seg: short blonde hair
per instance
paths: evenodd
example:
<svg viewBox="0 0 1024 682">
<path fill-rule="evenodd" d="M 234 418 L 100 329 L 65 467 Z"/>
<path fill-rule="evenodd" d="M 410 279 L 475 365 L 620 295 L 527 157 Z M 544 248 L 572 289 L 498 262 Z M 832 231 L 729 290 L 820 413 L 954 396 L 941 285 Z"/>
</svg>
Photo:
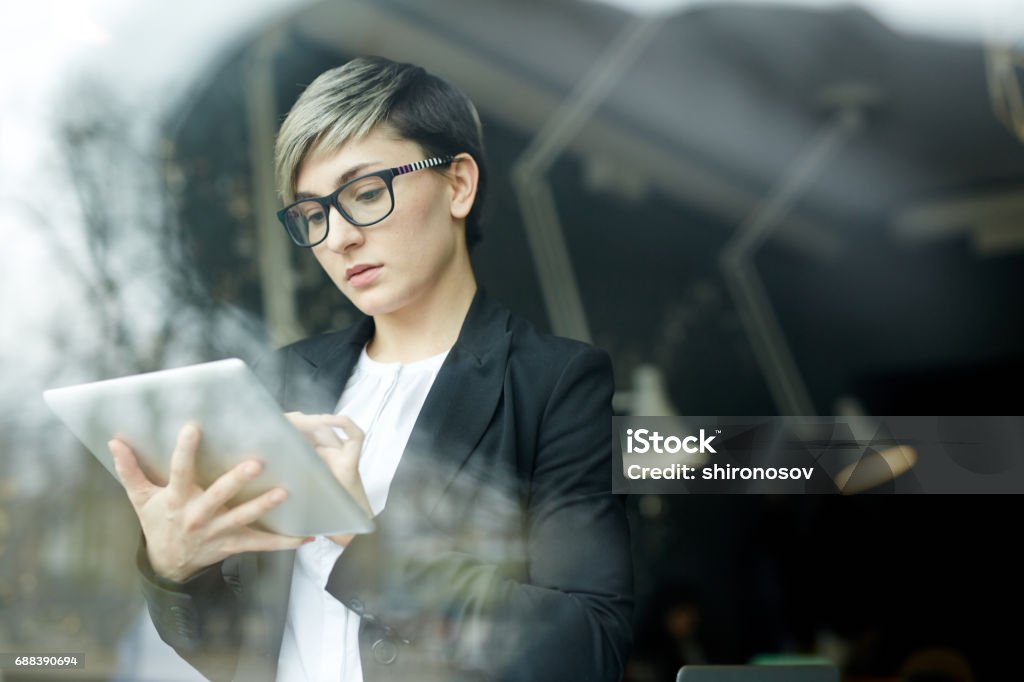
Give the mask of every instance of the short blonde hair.
<svg viewBox="0 0 1024 682">
<path fill-rule="evenodd" d="M 418 143 L 427 157 L 469 153 L 480 168 L 476 198 L 466 221 L 466 244 L 471 246 L 480 240 L 480 220 L 487 179 L 481 123 L 476 108 L 465 94 L 453 85 L 415 65 L 395 62 L 381 57 L 360 57 L 321 74 L 301 94 L 282 124 L 275 143 L 275 172 L 280 198 L 286 205 L 294 200 L 298 168 L 309 154 L 330 153 L 339 149 L 348 141 L 362 137 L 378 126 L 385 125 L 400 137 Z"/>
</svg>

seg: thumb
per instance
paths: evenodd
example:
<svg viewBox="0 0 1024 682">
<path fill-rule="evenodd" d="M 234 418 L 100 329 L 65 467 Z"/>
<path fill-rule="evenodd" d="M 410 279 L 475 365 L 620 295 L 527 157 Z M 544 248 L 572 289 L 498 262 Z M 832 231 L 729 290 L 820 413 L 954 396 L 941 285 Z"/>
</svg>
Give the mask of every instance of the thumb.
<svg viewBox="0 0 1024 682">
<path fill-rule="evenodd" d="M 327 416 L 326 421 L 330 424 L 335 427 L 335 431 L 342 440 L 353 440 L 361 442 L 364 438 L 365 434 L 352 419 L 347 416 L 340 414 L 336 414 Z"/>
<path fill-rule="evenodd" d="M 141 508 L 158 489 L 146 476 L 142 470 L 132 449 L 122 441 L 113 438 L 107 445 L 112 456 L 116 472 L 133 506 L 137 509 Z"/>
</svg>

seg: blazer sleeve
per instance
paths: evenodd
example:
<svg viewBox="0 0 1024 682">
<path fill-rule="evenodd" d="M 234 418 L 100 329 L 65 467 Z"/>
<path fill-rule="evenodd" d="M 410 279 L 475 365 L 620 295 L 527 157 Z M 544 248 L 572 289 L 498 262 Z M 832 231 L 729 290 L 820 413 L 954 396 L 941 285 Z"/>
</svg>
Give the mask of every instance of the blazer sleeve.
<svg viewBox="0 0 1024 682">
<path fill-rule="evenodd" d="M 153 623 L 161 639 L 208 679 L 215 682 L 232 680 L 240 644 L 238 594 L 240 590 L 237 580 L 223 570 L 225 561 L 207 567 L 181 583 L 167 580 L 157 575 L 149 563 L 144 536 L 141 537 L 136 559 L 143 593 Z"/>
<path fill-rule="evenodd" d="M 513 681 L 620 680 L 631 644 L 633 591 L 629 536 L 623 497 L 611 494 L 611 399 L 613 388 L 611 365 L 606 352 L 585 345 L 565 365 L 543 411 L 525 511 L 527 579 L 512 578 L 504 568 L 459 551 L 417 552 L 413 547 L 389 548 L 386 558 L 377 557 L 379 541 L 372 535 L 355 537 L 336 563 L 326 589 L 344 603 L 355 605 L 381 623 L 389 622 L 388 601 L 381 596 L 396 585 L 418 596 L 417 602 L 436 609 L 450 634 L 443 652 L 454 668 L 480 671 L 489 679 Z"/>
</svg>

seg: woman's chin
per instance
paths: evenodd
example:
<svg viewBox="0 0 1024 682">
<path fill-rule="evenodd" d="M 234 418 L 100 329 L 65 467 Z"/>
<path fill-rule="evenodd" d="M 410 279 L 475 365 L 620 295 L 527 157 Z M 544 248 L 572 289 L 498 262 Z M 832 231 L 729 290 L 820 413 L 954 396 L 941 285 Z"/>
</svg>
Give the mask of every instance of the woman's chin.
<svg viewBox="0 0 1024 682">
<path fill-rule="evenodd" d="M 373 317 L 390 314 L 401 308 L 401 304 L 395 297 L 386 295 L 384 292 L 366 291 L 358 291 L 354 292 L 347 292 L 350 302 L 365 315 Z"/>
</svg>

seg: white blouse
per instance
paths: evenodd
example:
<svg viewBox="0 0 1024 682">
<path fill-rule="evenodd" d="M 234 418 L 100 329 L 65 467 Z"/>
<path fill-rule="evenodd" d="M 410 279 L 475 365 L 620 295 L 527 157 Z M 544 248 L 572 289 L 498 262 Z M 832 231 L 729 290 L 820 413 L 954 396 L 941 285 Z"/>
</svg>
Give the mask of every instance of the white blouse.
<svg viewBox="0 0 1024 682">
<path fill-rule="evenodd" d="M 299 548 L 296 553 L 287 617 L 278 663 L 277 682 L 363 682 L 358 637 L 360 618 L 326 591 L 327 580 L 343 548 L 324 536 L 318 536 L 314 541 Z M 384 509 L 390 487 L 415 422 L 448 351 L 413 363 L 382 363 L 369 358 L 364 347 L 336 408 L 336 413 L 350 417 L 366 434 L 358 468 L 375 517 Z"/>
</svg>

